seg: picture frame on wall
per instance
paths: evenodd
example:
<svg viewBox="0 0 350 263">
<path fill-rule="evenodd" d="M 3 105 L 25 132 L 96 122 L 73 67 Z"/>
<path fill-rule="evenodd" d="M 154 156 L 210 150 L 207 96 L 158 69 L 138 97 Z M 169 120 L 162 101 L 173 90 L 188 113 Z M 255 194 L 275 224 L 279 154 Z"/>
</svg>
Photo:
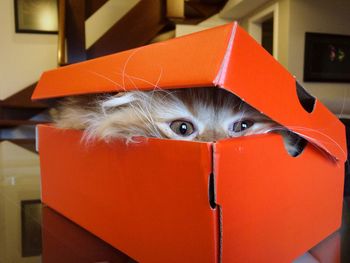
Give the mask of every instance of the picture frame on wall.
<svg viewBox="0 0 350 263">
<path fill-rule="evenodd" d="M 305 35 L 305 45 L 304 68 L 304 82 L 350 82 L 350 36 L 344 35 L 313 33 L 307 32 Z"/>
<path fill-rule="evenodd" d="M 57 34 L 58 30 L 58 5 L 57 0 L 14 0 L 15 21 L 15 25 L 16 33 L 28 33 L 51 34 Z"/>
<path fill-rule="evenodd" d="M 21 243 L 22 257 L 28 257 L 37 256 L 41 255 L 42 250 L 41 215 L 41 210 L 42 208 L 40 200 L 21 200 L 21 238 L 22 242 Z"/>
</svg>

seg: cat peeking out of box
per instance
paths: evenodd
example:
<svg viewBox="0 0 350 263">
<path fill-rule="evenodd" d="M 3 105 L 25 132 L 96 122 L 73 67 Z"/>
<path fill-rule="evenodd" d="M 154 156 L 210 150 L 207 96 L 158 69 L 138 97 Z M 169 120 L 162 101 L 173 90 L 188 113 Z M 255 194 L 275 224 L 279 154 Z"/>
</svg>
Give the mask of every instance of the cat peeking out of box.
<svg viewBox="0 0 350 263">
<path fill-rule="evenodd" d="M 57 127 L 65 129 L 75 129 L 84 130 L 84 140 L 101 139 L 107 141 L 114 139 L 124 139 L 128 142 L 135 142 L 134 137 L 147 137 L 194 141 L 216 141 L 221 139 L 273 132 L 280 133 L 283 137 L 286 149 L 291 156 L 296 156 L 300 154 L 306 143 L 304 139 L 281 126 L 246 103 L 230 92 L 217 88 L 194 88 L 190 89 L 183 89 L 165 90 L 157 89 L 150 91 L 136 91 L 122 92 L 115 94 L 102 94 L 74 96 L 63 99 L 51 113 Z"/>
</svg>

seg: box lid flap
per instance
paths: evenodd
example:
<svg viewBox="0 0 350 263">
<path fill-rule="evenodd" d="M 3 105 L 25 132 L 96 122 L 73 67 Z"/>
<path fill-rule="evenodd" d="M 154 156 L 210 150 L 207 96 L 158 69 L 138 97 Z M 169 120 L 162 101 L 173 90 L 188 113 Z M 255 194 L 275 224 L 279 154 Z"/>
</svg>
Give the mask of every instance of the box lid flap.
<svg viewBox="0 0 350 263">
<path fill-rule="evenodd" d="M 282 66 L 263 48 L 255 41 L 242 29 L 238 25 L 233 31 L 221 68 L 214 84 L 232 92 L 261 112 L 277 122 L 303 137 L 308 141 L 319 147 L 338 160 L 345 161 L 347 157 L 345 130 L 344 125 L 323 105 L 315 98 L 309 94 L 298 84 L 293 76 Z"/>
<path fill-rule="evenodd" d="M 171 88 L 193 87 L 214 86 L 213 82 L 221 66 L 221 63 L 225 54 L 232 29 L 232 24 L 227 25 L 201 32 L 191 35 L 173 39 L 168 41 L 157 43 L 134 49 L 71 65 L 48 71 L 43 74 L 33 94 L 32 99 L 39 99 L 54 98 L 56 97 L 91 93 L 114 92 L 128 90 L 148 90 L 156 88 L 170 89 Z"/>
<path fill-rule="evenodd" d="M 232 92 L 257 109 L 277 122 L 305 138 L 310 142 L 318 146 L 337 159 L 346 160 L 345 130 L 341 122 L 320 103 L 300 87 L 297 87 L 294 77 L 234 22 L 226 25 L 189 35 L 84 62 L 45 72 L 42 76 L 33 94 L 32 99 L 40 99 L 91 93 L 113 92 L 138 89 L 143 90 L 148 90 L 156 88 L 168 89 L 175 88 L 218 86 Z M 309 104 L 304 105 L 301 94 L 305 95 Z"/>
</svg>

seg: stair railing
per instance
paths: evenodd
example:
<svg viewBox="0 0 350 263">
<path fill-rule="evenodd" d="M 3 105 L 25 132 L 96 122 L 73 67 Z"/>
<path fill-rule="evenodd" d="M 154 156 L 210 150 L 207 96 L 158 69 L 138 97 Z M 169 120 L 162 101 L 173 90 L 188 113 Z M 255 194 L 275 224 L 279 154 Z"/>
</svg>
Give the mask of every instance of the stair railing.
<svg viewBox="0 0 350 263">
<path fill-rule="evenodd" d="M 62 66 L 66 64 L 66 55 L 65 36 L 65 19 L 66 1 L 64 0 L 59 0 L 58 5 L 59 3 L 58 10 L 58 48 L 57 52 L 58 66 Z"/>
</svg>

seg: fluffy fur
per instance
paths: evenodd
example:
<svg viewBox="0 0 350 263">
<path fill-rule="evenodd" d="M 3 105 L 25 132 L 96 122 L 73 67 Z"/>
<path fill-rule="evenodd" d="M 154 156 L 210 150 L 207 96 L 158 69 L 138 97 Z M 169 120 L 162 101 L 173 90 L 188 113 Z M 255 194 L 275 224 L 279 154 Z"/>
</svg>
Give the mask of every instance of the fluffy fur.
<svg viewBox="0 0 350 263">
<path fill-rule="evenodd" d="M 97 138 L 107 141 L 117 138 L 126 139 L 129 143 L 136 136 L 198 141 L 214 141 L 225 138 L 251 135 L 277 131 L 283 135 L 289 153 L 294 156 L 301 151 L 303 139 L 296 135 L 284 129 L 279 125 L 247 104 L 234 95 L 222 89 L 204 88 L 194 88 L 196 89 L 155 90 L 146 92 L 136 91 L 125 92 L 114 94 L 76 96 L 64 99 L 52 114 L 57 127 L 65 129 L 83 129 L 85 141 Z M 187 134 L 181 134 L 186 129 L 181 128 L 187 128 Z"/>
</svg>

